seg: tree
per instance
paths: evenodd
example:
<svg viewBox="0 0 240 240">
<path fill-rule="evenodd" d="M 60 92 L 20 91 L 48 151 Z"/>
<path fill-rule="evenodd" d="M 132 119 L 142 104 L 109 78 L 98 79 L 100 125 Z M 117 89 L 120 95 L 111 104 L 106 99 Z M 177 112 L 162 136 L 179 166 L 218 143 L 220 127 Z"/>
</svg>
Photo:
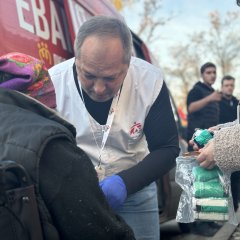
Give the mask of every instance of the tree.
<svg viewBox="0 0 240 240">
<path fill-rule="evenodd" d="M 185 43 L 177 44 L 170 47 L 168 51 L 171 58 L 171 64 L 167 63 L 166 67 L 162 64 L 166 63 L 158 56 L 165 73 L 167 74 L 166 80 L 169 86 L 174 87 L 174 91 L 178 87 L 179 91 L 177 91 L 178 101 L 185 102 L 186 97 L 188 92 L 194 83 L 200 79 L 199 69 L 202 64 L 208 61 L 214 62 L 217 66 L 218 72 L 218 77 L 220 78 L 227 74 L 232 75 L 237 78 L 237 69 L 240 63 L 239 57 L 240 53 L 240 39 L 239 28 L 240 12 L 229 12 L 223 16 L 218 11 L 209 12 L 209 24 L 205 26 L 205 29 L 201 31 L 196 31 L 188 35 Z M 122 11 L 123 16 L 125 10 L 130 9 L 131 18 L 126 18 L 131 20 L 138 18 L 138 25 L 132 30 L 141 37 L 151 50 L 155 51 L 161 44 L 163 37 L 161 34 L 161 27 L 165 26 L 174 16 L 164 16 L 162 6 L 163 0 L 121 0 L 123 8 Z M 135 12 L 131 10 L 135 8 Z"/>
<path fill-rule="evenodd" d="M 200 78 L 199 65 L 200 67 L 200 60 L 198 54 L 200 54 L 196 51 L 198 43 L 199 36 L 193 35 L 195 36 L 191 36 L 191 40 L 184 44 L 180 44 L 171 48 L 169 51 L 171 56 L 173 60 L 171 66 L 165 67 L 165 74 L 171 76 L 166 79 L 169 87 L 172 88 L 180 90 L 175 92 L 177 93 L 175 95 L 178 101 L 177 101 L 179 105 L 184 105 L 186 101 L 186 97 L 193 83 L 197 82 Z"/>
<path fill-rule="evenodd" d="M 162 0 L 145 0 L 144 3 L 144 9 L 143 13 L 140 14 L 141 18 L 140 26 L 137 32 L 138 35 L 144 37 L 144 38 L 146 42 L 151 43 L 154 41 L 159 41 L 159 34 L 155 34 L 159 29 L 159 27 L 164 25 L 172 18 L 170 17 L 161 17 L 161 16 L 160 12 L 162 7 Z"/>
<path fill-rule="evenodd" d="M 169 51 L 170 54 L 173 60 L 172 68 L 166 68 L 166 73 L 172 77 L 180 80 L 179 89 L 180 89 L 178 99 L 181 99 L 181 103 L 185 102 L 187 94 L 194 83 L 200 79 L 200 75 L 199 70 L 201 65 L 207 61 L 211 61 L 217 65 L 218 73 L 220 78 L 227 74 L 235 75 L 240 62 L 239 63 L 240 55 L 240 35 L 239 33 L 240 29 L 239 22 L 240 14 L 237 12 L 229 12 L 223 17 L 217 11 L 209 13 L 209 26 L 206 30 L 190 34 L 185 44 L 173 46 Z M 169 84 L 171 87 L 171 82 Z"/>
<path fill-rule="evenodd" d="M 240 54 L 240 37 L 239 32 L 240 28 L 239 25 L 240 16 L 239 12 L 228 12 L 225 18 L 222 20 L 220 13 L 215 11 L 216 12 L 210 12 L 209 15 L 211 26 L 209 30 L 206 34 L 205 39 L 203 39 L 205 43 L 205 47 L 210 50 L 211 49 L 212 55 L 215 57 L 217 65 L 220 67 L 221 72 L 221 76 L 235 72 L 236 65 L 240 63 L 238 61 Z"/>
<path fill-rule="evenodd" d="M 121 10 L 124 16 L 124 10 L 127 8 L 135 9 L 139 9 L 139 6 L 144 6 L 135 14 L 137 14 L 137 18 L 139 18 L 139 23 L 135 30 L 133 29 L 136 34 L 141 37 L 144 41 L 145 42 L 150 43 L 150 44 L 160 40 L 159 38 L 159 34 L 157 34 L 157 32 L 161 26 L 165 25 L 172 17 L 173 16 L 163 17 L 163 14 L 161 14 L 162 4 L 162 0 L 122 0 L 122 3 L 123 9 Z"/>
</svg>

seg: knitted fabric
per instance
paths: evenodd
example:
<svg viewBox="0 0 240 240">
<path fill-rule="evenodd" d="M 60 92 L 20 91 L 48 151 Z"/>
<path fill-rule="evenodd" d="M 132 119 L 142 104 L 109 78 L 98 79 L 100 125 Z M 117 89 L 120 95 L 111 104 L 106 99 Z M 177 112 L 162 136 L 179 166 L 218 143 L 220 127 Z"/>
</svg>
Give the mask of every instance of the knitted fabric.
<svg viewBox="0 0 240 240">
<path fill-rule="evenodd" d="M 49 107 L 54 108 L 56 107 L 55 91 L 47 69 L 42 61 L 31 56 L 21 53 L 15 52 L 0 56 L 0 88 L 5 88 L 19 91 L 32 97 L 36 99 Z"/>
</svg>

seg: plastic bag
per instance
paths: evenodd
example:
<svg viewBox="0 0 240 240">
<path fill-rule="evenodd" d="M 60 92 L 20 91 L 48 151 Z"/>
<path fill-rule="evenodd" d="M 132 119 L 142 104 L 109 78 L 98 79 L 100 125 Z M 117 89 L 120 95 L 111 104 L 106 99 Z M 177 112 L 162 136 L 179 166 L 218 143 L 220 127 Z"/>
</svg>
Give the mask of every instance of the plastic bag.
<svg viewBox="0 0 240 240">
<path fill-rule="evenodd" d="M 201 220 L 206 221 L 227 221 L 234 225 L 238 224 L 237 218 L 234 210 L 231 192 L 230 178 L 231 174 L 230 172 L 223 172 L 217 167 L 210 170 L 205 169 L 199 166 L 194 155 L 190 156 L 179 156 L 176 160 L 176 169 L 175 180 L 177 184 L 179 184 L 183 191 L 180 198 L 176 219 L 177 222 L 188 223 Z"/>
</svg>

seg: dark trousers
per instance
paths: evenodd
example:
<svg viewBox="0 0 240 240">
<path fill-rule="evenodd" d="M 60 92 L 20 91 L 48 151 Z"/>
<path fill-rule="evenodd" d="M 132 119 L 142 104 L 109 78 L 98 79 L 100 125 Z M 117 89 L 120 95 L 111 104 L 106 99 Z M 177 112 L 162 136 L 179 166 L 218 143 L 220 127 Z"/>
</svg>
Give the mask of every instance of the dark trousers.
<svg viewBox="0 0 240 240">
<path fill-rule="evenodd" d="M 233 172 L 231 176 L 231 185 L 233 201 L 234 209 L 236 212 L 238 208 L 238 204 L 240 197 L 240 171 L 236 171 L 238 172 Z"/>
</svg>

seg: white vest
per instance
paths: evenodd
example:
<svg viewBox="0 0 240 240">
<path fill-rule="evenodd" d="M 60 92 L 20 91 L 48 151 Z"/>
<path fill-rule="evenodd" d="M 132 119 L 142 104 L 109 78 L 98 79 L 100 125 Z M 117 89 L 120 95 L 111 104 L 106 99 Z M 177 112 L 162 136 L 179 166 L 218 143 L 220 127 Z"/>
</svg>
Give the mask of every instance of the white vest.
<svg viewBox="0 0 240 240">
<path fill-rule="evenodd" d="M 151 107 L 161 90 L 163 82 L 163 76 L 160 70 L 154 66 L 140 59 L 133 57 L 126 77 L 124 81 L 114 119 L 104 148 L 101 157 L 103 166 L 106 172 L 106 176 L 108 176 L 129 168 L 135 165 L 139 162 L 149 153 L 146 140 L 143 131 L 144 123 Z M 102 126 L 91 117 L 86 108 L 78 92 L 74 81 L 73 70 L 73 65 L 75 57 L 51 68 L 49 72 L 55 88 L 57 99 L 57 110 L 60 114 L 63 117 L 75 126 L 77 130 L 77 143 L 79 147 L 85 151 L 92 161 L 95 167 L 98 163 L 99 159 L 99 149 L 96 145 L 92 131 L 92 129 L 99 146 L 101 146 L 102 138 Z M 91 118 L 92 128 L 91 128 L 89 118 Z"/>
</svg>

